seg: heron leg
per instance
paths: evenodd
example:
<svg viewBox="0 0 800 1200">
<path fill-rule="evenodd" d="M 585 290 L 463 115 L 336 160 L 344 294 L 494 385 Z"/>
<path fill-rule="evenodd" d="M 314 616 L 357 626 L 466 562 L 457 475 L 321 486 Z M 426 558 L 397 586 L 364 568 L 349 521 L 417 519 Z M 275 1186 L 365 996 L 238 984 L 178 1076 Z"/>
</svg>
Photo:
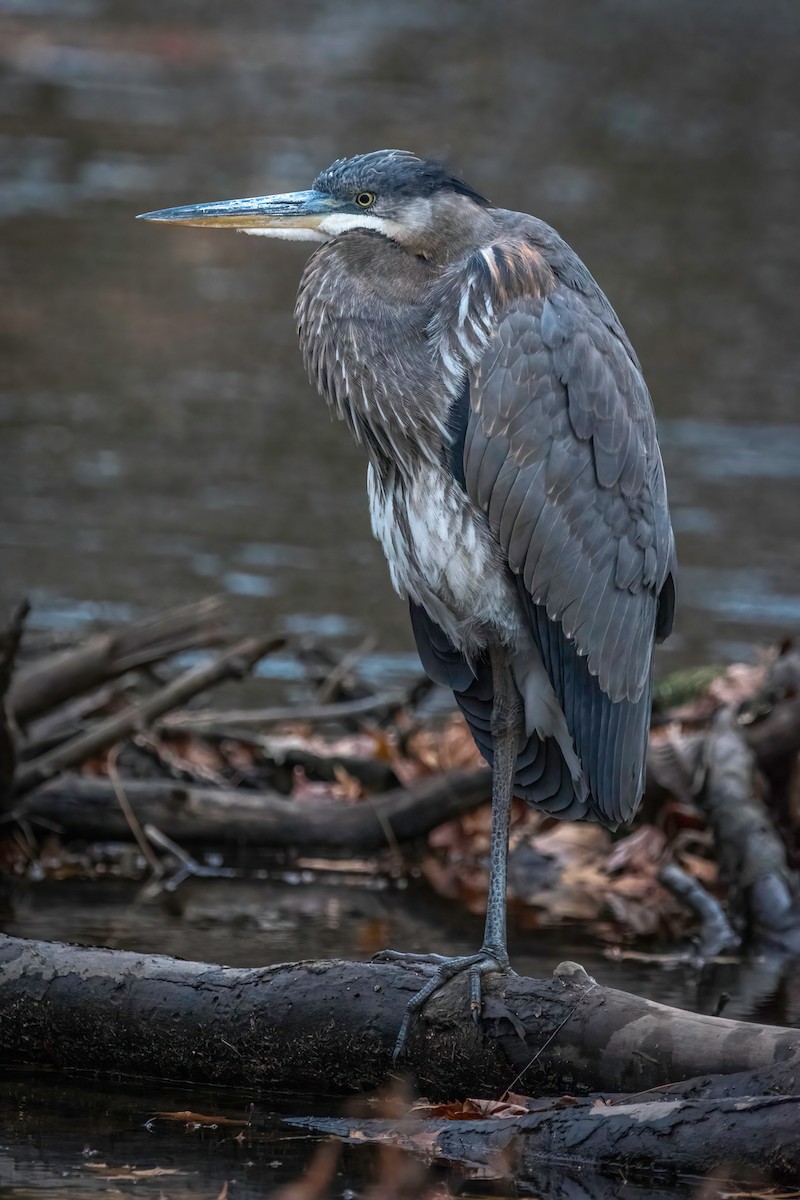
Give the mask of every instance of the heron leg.
<svg viewBox="0 0 800 1200">
<path fill-rule="evenodd" d="M 492 812 L 489 888 L 483 944 L 476 954 L 452 957 L 430 954 L 410 954 L 387 950 L 374 957 L 378 959 L 434 966 L 433 975 L 408 1003 L 393 1054 L 394 1061 L 403 1051 L 414 1016 L 441 986 L 458 974 L 468 970 L 470 985 L 470 1011 L 476 1023 L 481 1011 L 481 976 L 492 971 L 510 973 L 506 932 L 506 892 L 509 825 L 520 733 L 522 729 L 522 703 L 513 678 L 506 648 L 494 645 L 490 650 L 494 694 L 491 725 L 493 743 Z"/>
</svg>

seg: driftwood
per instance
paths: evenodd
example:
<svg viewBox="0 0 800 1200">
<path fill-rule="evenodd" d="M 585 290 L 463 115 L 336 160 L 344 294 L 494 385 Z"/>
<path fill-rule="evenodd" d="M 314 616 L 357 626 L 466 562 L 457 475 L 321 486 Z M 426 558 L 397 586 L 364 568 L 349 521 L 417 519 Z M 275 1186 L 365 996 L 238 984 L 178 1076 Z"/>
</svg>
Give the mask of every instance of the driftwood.
<svg viewBox="0 0 800 1200">
<path fill-rule="evenodd" d="M 752 941 L 759 947 L 800 952 L 800 908 L 794 895 L 792 874 L 788 866 L 785 847 L 764 804 L 757 794 L 754 776 L 755 758 L 728 710 L 724 710 L 717 715 L 705 742 L 704 755 L 706 770 L 705 784 L 700 795 L 700 801 L 714 834 L 721 876 L 727 887 L 731 905 L 743 918 Z"/>
<path fill-rule="evenodd" d="M 304 962 L 243 970 L 148 955 L 0 937 L 0 1062 L 241 1086 L 331 1093 L 374 1089 L 392 1070 L 391 1052 L 406 1003 L 420 986 L 421 970 L 394 963 Z M 771 1091 L 800 1093 L 800 1031 L 748 1024 L 689 1013 L 598 985 L 575 964 L 563 963 L 550 980 L 489 976 L 480 1028 L 470 1020 L 466 978 L 455 981 L 431 1000 L 414 1025 L 401 1066 L 429 1097 L 500 1096 L 508 1089 L 553 1095 L 605 1091 L 634 1093 L 707 1074 L 771 1071 Z"/>
<path fill-rule="evenodd" d="M 99 722 L 86 731 L 23 765 L 15 775 L 14 794 L 21 795 L 53 778 L 61 772 L 84 762 L 89 758 L 106 750 L 133 732 L 148 726 L 165 713 L 226 678 L 236 678 L 248 673 L 257 662 L 272 650 L 283 645 L 286 639 L 266 636 L 242 640 L 209 662 L 191 669 L 138 703 Z"/>
<path fill-rule="evenodd" d="M 742 941 L 732 928 L 720 903 L 705 890 L 694 877 L 689 875 L 674 863 L 667 863 L 658 874 L 659 882 L 698 917 L 701 926 L 694 955 L 699 959 L 712 958 L 727 950 L 737 949 Z"/>
<path fill-rule="evenodd" d="M 18 723 L 23 724 L 69 700 L 134 669 L 152 665 L 178 653 L 211 645 L 219 641 L 222 630 L 222 605 L 218 599 L 210 598 L 198 603 L 182 606 L 92 637 L 76 647 L 40 658 L 30 665 L 19 669 L 9 693 L 9 704 Z"/>
<path fill-rule="evenodd" d="M 647 1098 L 606 1102 L 602 1098 L 584 1103 L 557 1100 L 530 1114 L 486 1119 L 351 1120 L 339 1118 L 287 1118 L 287 1124 L 333 1135 L 348 1143 L 391 1145 L 425 1157 L 498 1173 L 499 1164 L 514 1180 L 534 1177 L 543 1160 L 568 1160 L 573 1167 L 580 1164 L 606 1169 L 621 1169 L 634 1176 L 644 1168 L 649 1182 L 653 1174 L 730 1177 L 744 1169 L 764 1183 L 794 1182 L 800 1169 L 800 1096 L 772 1097 L 758 1096 L 741 1099 L 705 1100 Z"/>
<path fill-rule="evenodd" d="M 447 773 L 424 779 L 408 789 L 399 789 L 352 804 L 333 803 L 323 804 L 298 803 L 272 792 L 197 786 L 163 779 L 120 781 L 127 799 L 140 824 L 152 824 L 179 844 L 314 850 L 323 849 L 329 853 L 370 853 L 421 837 L 440 824 L 470 811 L 486 800 L 490 793 L 490 775 L 483 770 Z M 65 774 L 28 797 L 13 810 L 14 818 L 57 828 L 66 836 L 98 840 L 129 840 L 130 826 L 118 803 L 114 784 L 110 780 Z"/>
</svg>

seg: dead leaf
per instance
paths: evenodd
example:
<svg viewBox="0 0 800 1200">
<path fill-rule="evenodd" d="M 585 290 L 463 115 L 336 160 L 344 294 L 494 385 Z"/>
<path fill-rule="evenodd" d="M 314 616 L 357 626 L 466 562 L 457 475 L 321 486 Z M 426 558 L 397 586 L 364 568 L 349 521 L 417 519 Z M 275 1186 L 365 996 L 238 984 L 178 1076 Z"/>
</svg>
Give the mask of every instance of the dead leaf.
<svg viewBox="0 0 800 1200">
<path fill-rule="evenodd" d="M 174 1112 L 157 1112 L 152 1115 L 158 1118 L 199 1126 L 206 1126 L 213 1127 L 222 1125 L 233 1126 L 244 1126 L 248 1124 L 248 1120 L 231 1118 L 223 1116 L 196 1113 L 190 1110 L 183 1110 Z"/>
<path fill-rule="evenodd" d="M 452 1120 L 466 1120 L 492 1118 L 508 1118 L 526 1115 L 530 1112 L 527 1104 L 520 1104 L 508 1098 L 502 1100 L 476 1099 L 469 1098 L 464 1100 L 437 1104 L 424 1104 L 414 1105 L 410 1112 L 423 1113 L 432 1118 Z"/>
<path fill-rule="evenodd" d="M 86 1169 L 96 1171 L 99 1177 L 111 1181 L 115 1180 L 153 1178 L 164 1176 L 171 1176 L 184 1175 L 189 1173 L 176 1168 L 164 1168 L 160 1167 L 144 1168 L 139 1168 L 126 1164 L 116 1167 L 111 1167 L 105 1163 L 86 1162 L 81 1165 Z"/>
<path fill-rule="evenodd" d="M 361 799 L 364 795 L 364 789 L 360 781 L 339 764 L 334 765 L 334 775 L 341 791 L 341 799 L 351 802 Z"/>
<path fill-rule="evenodd" d="M 706 886 L 712 888 L 719 883 L 719 872 L 718 865 L 709 859 L 686 852 L 682 852 L 677 856 L 681 866 L 684 870 Z"/>
<path fill-rule="evenodd" d="M 462 716 L 454 715 L 441 730 L 421 730 L 412 735 L 408 742 L 409 753 L 425 766 L 431 772 L 437 773 L 445 770 L 475 768 L 485 764 L 475 745 L 474 740 Z"/>
<path fill-rule="evenodd" d="M 656 868 L 663 856 L 666 844 L 666 837 L 661 830 L 652 825 L 644 825 L 628 836 L 623 838 L 614 845 L 605 865 L 607 870 L 612 873 L 621 870 L 645 871 L 655 873 Z"/>
</svg>

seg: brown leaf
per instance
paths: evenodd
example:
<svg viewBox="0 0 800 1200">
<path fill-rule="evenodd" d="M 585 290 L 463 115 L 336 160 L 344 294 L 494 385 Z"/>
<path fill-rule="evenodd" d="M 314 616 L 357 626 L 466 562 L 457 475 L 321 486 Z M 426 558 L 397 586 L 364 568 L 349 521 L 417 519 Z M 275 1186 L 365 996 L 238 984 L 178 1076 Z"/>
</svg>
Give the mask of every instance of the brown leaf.
<svg viewBox="0 0 800 1200">
<path fill-rule="evenodd" d="M 105 1163 L 84 1162 L 82 1166 L 86 1169 L 90 1169 L 97 1172 L 100 1177 L 110 1181 L 115 1180 L 153 1178 L 163 1176 L 183 1175 L 187 1173 L 177 1168 L 164 1168 L 160 1167 L 140 1168 L 126 1164 L 116 1167 L 111 1167 Z"/>
<path fill-rule="evenodd" d="M 450 769 L 478 767 L 484 765 L 484 761 L 477 749 L 465 721 L 460 715 L 452 716 L 442 730 L 419 730 L 408 741 L 409 753 L 423 763 L 428 770 L 436 773 Z"/>
<path fill-rule="evenodd" d="M 502 1100 L 476 1099 L 469 1098 L 464 1100 L 437 1104 L 420 1104 L 412 1107 L 411 1112 L 423 1113 L 432 1118 L 452 1120 L 466 1120 L 490 1118 L 507 1118 L 527 1115 L 530 1109 L 526 1103 L 518 1103 L 517 1100 L 526 1100 L 522 1097 L 512 1099 L 510 1096 Z"/>
<path fill-rule="evenodd" d="M 199 1126 L 217 1126 L 221 1125 L 236 1126 L 244 1126 L 249 1123 L 243 1119 L 236 1119 L 223 1116 L 196 1113 L 190 1110 L 183 1110 L 172 1112 L 155 1112 L 154 1116 L 163 1120 L 169 1120 Z"/>
<path fill-rule="evenodd" d="M 717 863 L 710 860 L 683 850 L 678 856 L 679 862 L 682 868 L 706 886 L 712 888 L 719 883 L 719 871 Z"/>
<path fill-rule="evenodd" d="M 353 802 L 361 799 L 364 795 L 364 790 L 360 781 L 339 764 L 334 765 L 334 775 L 341 791 L 341 798 L 346 801 Z"/>
<path fill-rule="evenodd" d="M 606 869 L 610 872 L 621 870 L 645 871 L 653 874 L 657 865 L 663 856 L 666 840 L 664 833 L 653 825 L 645 825 L 615 844 L 606 862 Z"/>
</svg>

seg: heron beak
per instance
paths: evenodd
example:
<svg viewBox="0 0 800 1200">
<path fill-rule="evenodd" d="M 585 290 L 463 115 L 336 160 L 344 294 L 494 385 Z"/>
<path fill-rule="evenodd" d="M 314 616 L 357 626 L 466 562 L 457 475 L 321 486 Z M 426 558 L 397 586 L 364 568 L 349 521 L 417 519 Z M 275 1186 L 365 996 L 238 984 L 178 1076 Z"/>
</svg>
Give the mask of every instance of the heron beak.
<svg viewBox="0 0 800 1200">
<path fill-rule="evenodd" d="M 276 232 L 296 230 L 315 231 L 324 219 L 339 207 L 339 202 L 332 196 L 314 190 L 177 207 L 140 214 L 139 219 L 192 226 L 224 227 L 251 232 L 272 230 Z"/>
</svg>

